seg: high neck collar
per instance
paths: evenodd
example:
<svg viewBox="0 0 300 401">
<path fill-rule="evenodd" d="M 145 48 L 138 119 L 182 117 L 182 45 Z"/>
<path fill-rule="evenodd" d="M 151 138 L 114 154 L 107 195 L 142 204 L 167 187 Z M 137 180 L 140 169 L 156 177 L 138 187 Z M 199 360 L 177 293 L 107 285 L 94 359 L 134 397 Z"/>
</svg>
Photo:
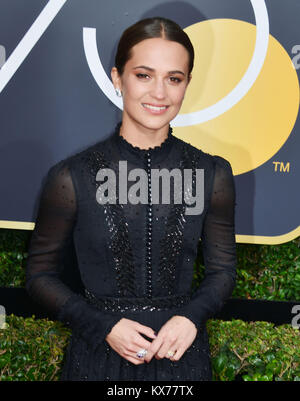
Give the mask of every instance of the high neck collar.
<svg viewBox="0 0 300 401">
<path fill-rule="evenodd" d="M 157 160 L 155 161 L 161 160 L 166 156 L 171 148 L 175 138 L 172 133 L 173 131 L 171 126 L 169 126 L 168 135 L 161 144 L 153 147 L 149 147 L 148 149 L 142 149 L 137 146 L 133 145 L 124 138 L 120 133 L 120 129 L 122 122 L 119 122 L 115 128 L 114 134 L 114 138 L 123 154 L 126 155 L 126 154 L 134 156 L 134 158 L 142 159 L 150 155 L 152 159 Z"/>
</svg>

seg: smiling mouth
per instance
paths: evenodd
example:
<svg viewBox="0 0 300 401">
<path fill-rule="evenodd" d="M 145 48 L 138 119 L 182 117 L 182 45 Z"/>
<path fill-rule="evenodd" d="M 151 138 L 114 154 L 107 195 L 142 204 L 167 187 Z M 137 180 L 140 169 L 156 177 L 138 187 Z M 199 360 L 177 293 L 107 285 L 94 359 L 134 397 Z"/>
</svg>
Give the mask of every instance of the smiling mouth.
<svg viewBox="0 0 300 401">
<path fill-rule="evenodd" d="M 144 104 L 144 103 L 142 104 L 144 108 L 154 111 L 159 112 L 166 110 L 169 106 L 156 106 L 148 104 Z"/>
</svg>

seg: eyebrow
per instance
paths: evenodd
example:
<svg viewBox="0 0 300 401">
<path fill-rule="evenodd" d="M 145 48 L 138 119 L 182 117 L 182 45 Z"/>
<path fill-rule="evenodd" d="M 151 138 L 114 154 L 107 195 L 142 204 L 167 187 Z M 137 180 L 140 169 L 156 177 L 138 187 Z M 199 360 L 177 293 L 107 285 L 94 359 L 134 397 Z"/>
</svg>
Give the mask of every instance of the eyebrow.
<svg viewBox="0 0 300 401">
<path fill-rule="evenodd" d="M 140 68 L 142 68 L 148 70 L 152 72 L 156 70 L 152 68 L 147 66 L 141 65 L 139 66 L 137 66 L 132 69 L 134 70 Z M 185 73 L 181 72 L 183 71 L 178 70 L 175 70 L 167 72 L 170 74 L 175 74 L 177 73 L 182 75 L 185 76 Z"/>
</svg>

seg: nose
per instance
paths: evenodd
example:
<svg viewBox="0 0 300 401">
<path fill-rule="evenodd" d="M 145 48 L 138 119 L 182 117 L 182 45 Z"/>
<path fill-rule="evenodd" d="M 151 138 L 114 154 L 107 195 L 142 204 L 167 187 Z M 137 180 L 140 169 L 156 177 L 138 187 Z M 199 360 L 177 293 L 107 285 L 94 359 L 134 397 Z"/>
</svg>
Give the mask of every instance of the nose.
<svg viewBox="0 0 300 401">
<path fill-rule="evenodd" d="M 165 98 L 166 96 L 166 89 L 164 81 L 161 79 L 155 79 L 154 81 L 153 79 L 153 84 L 151 90 L 151 94 L 153 98 L 160 99 L 160 100 Z"/>
</svg>

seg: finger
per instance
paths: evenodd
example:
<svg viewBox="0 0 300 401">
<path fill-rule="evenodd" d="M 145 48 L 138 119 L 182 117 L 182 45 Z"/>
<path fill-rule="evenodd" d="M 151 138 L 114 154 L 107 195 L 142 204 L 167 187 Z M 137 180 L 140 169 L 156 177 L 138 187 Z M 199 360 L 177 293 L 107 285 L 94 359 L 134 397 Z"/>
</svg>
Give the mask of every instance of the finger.
<svg viewBox="0 0 300 401">
<path fill-rule="evenodd" d="M 156 359 L 161 359 L 167 356 L 167 352 L 170 350 L 173 350 L 174 347 L 177 339 L 175 339 L 167 337 L 160 348 L 155 355 Z"/>
<path fill-rule="evenodd" d="M 152 349 L 150 348 L 149 348 L 147 353 L 145 357 L 144 358 L 145 362 L 149 363 L 153 357 L 154 356 L 154 352 L 150 350 Z"/>
<path fill-rule="evenodd" d="M 147 326 L 141 324 L 137 322 L 136 328 L 139 333 L 143 333 L 144 334 L 148 337 L 153 339 L 156 338 L 156 334 L 154 330 L 151 328 Z"/>
<path fill-rule="evenodd" d="M 144 358 L 148 355 L 150 347 L 151 347 L 151 342 L 150 342 L 146 340 L 139 334 L 138 335 L 137 340 L 129 344 L 128 345 L 125 351 L 125 353 L 132 357 L 137 359 L 140 360 L 144 360 Z M 147 352 L 145 356 L 141 358 L 137 356 L 137 353 L 144 348 Z"/>
<path fill-rule="evenodd" d="M 146 363 L 145 358 L 147 354 L 145 356 L 139 357 L 137 354 L 139 350 L 134 351 L 136 352 L 125 353 L 125 355 L 131 357 L 133 359 L 135 359 L 139 361 L 142 361 L 144 363 L 145 361 Z"/>
<path fill-rule="evenodd" d="M 158 333 L 158 335 L 152 342 L 150 347 L 149 347 L 147 355 L 145 357 L 145 361 L 149 363 L 153 357 L 159 349 L 164 341 L 163 336 Z"/>
<path fill-rule="evenodd" d="M 178 361 L 182 356 L 186 350 L 186 348 L 182 347 L 182 345 L 175 343 L 173 346 L 172 351 L 176 352 L 175 353 L 174 356 L 170 357 L 170 360 L 174 361 Z"/>
<path fill-rule="evenodd" d="M 124 358 L 129 361 L 136 365 L 139 365 L 144 363 L 144 360 L 139 358 L 136 358 L 130 355 L 125 355 Z"/>
<path fill-rule="evenodd" d="M 146 349 L 148 352 L 148 350 L 151 346 L 152 343 L 143 338 L 140 334 L 137 334 L 135 340 L 128 343 L 127 350 L 131 352 L 137 352 L 137 350 L 142 349 Z"/>
<path fill-rule="evenodd" d="M 149 350 L 148 348 L 147 353 L 145 357 L 144 358 L 145 362 L 149 363 L 153 357 L 154 356 L 154 352 L 152 350 L 151 352 L 151 347 L 149 347 Z"/>
<path fill-rule="evenodd" d="M 169 347 L 165 355 L 165 358 L 171 359 L 175 354 L 177 350 L 177 347 L 176 342 L 173 342 Z M 173 353 L 173 356 L 168 354 L 169 351 Z"/>
<path fill-rule="evenodd" d="M 172 348 L 168 350 L 166 357 L 167 358 L 173 361 L 174 361 L 174 357 L 177 351 L 175 347 L 176 346 L 172 346 Z M 172 354 L 170 355 L 168 354 L 169 350 Z"/>
</svg>

